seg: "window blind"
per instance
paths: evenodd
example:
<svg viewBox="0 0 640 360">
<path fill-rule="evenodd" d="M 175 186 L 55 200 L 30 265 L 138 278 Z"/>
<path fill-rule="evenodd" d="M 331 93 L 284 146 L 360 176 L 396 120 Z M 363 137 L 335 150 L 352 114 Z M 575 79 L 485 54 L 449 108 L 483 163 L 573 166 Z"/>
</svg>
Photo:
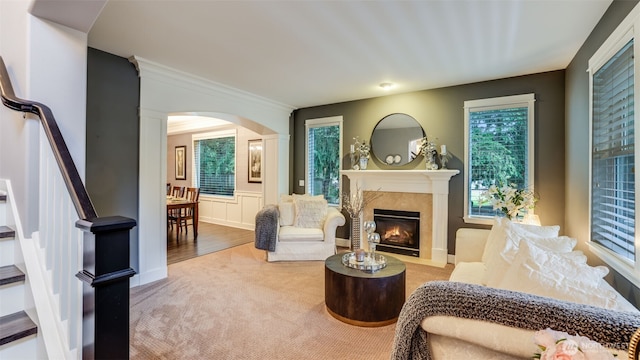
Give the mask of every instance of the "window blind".
<svg viewBox="0 0 640 360">
<path fill-rule="evenodd" d="M 469 185 L 471 215 L 492 216 L 496 214 L 491 205 L 477 203 L 479 195 L 493 185 L 503 185 L 514 184 L 519 188 L 526 188 L 528 176 L 528 134 L 529 108 L 527 103 L 521 106 L 512 105 L 500 107 L 469 109 L 469 141 L 470 145 L 469 164 L 470 181 Z"/>
<path fill-rule="evenodd" d="M 206 194 L 224 196 L 233 196 L 235 188 L 235 136 L 228 136 L 228 137 L 194 140 L 194 153 L 195 173 L 196 186 L 200 188 L 200 194 Z"/>
<path fill-rule="evenodd" d="M 635 260 L 635 161 L 634 150 L 635 146 L 634 125 L 634 75 L 633 38 L 592 76 L 592 172 L 591 239 L 596 242 L 622 256 L 633 261 Z"/>
</svg>

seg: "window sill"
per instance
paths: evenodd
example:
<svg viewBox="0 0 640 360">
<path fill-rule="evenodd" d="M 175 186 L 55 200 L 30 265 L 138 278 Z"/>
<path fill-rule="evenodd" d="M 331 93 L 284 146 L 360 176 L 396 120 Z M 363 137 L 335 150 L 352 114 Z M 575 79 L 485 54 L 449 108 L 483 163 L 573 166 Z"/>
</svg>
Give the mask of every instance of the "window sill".
<svg viewBox="0 0 640 360">
<path fill-rule="evenodd" d="M 464 216 L 463 219 L 465 223 L 473 224 L 488 225 L 493 225 L 494 222 L 493 217 L 489 217 L 471 216 Z"/>
<path fill-rule="evenodd" d="M 640 288 L 640 275 L 630 262 L 619 258 L 619 257 L 609 250 L 595 243 L 589 242 L 587 245 L 592 253 L 617 272 L 629 281 L 636 287 Z"/>
</svg>

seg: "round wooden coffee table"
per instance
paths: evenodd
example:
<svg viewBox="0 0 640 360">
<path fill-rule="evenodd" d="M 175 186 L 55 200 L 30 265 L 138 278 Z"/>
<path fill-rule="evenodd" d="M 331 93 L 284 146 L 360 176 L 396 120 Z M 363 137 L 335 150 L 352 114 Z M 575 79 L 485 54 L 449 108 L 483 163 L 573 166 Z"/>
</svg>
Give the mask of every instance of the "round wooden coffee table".
<svg viewBox="0 0 640 360">
<path fill-rule="evenodd" d="M 342 254 L 337 254 L 325 259 L 325 303 L 328 312 L 337 319 L 346 323 L 359 326 L 370 327 L 384 326 L 396 322 L 405 300 L 406 284 L 406 265 L 398 259 L 385 255 L 387 262 L 387 266 L 381 270 L 371 273 L 347 267 L 342 264 Z"/>
</svg>

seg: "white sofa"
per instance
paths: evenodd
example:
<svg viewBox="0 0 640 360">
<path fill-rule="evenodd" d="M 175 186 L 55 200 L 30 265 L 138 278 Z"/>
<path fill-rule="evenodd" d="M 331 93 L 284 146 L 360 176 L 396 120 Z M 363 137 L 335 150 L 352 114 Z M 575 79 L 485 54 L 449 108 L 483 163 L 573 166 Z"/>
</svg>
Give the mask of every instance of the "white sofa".
<svg viewBox="0 0 640 360">
<path fill-rule="evenodd" d="M 534 333 L 547 327 L 570 334 L 579 334 L 606 345 L 621 349 L 614 351 L 620 359 L 626 358 L 626 347 L 634 331 L 640 327 L 640 312 L 601 278 L 594 284 L 585 284 L 589 291 L 600 294 L 591 299 L 589 295 L 564 294 L 548 290 L 555 285 L 546 283 L 542 286 L 529 278 L 539 276 L 521 253 L 530 253 L 534 242 L 529 239 L 523 242 L 521 237 L 516 236 L 496 242 L 496 236 L 504 234 L 494 226 L 491 230 L 469 229 L 459 229 L 456 234 L 456 265 L 449 282 L 433 282 L 425 284 L 416 290 L 407 300 L 397 324 L 392 359 L 507 359 L 530 358 L 537 349 L 533 339 Z M 537 242 L 561 248 L 560 243 L 575 245 L 568 237 L 547 237 Z M 579 276 L 581 282 L 588 281 L 582 271 L 597 275 L 606 274 L 606 270 L 597 267 L 588 269 L 581 266 Z M 580 290 L 564 284 L 571 292 L 580 294 Z M 541 232 L 549 231 L 547 235 L 558 230 L 548 227 Z M 568 278 L 561 281 L 571 284 L 573 279 Z M 496 265 L 496 255 L 501 255 L 497 259 L 503 262 Z M 514 249 L 513 239 L 520 241 Z M 580 253 L 574 253 L 570 256 L 580 257 Z M 523 273 L 519 268 L 525 268 L 529 272 Z M 497 287 L 487 286 L 488 281 Z M 562 268 L 567 274 L 571 269 Z M 546 255 L 549 259 L 556 255 Z M 512 262 L 505 262 L 505 257 Z"/>
<path fill-rule="evenodd" d="M 336 243 L 335 239 L 337 227 L 345 224 L 346 219 L 336 208 L 328 205 L 323 196 L 295 195 L 282 195 L 278 205 L 268 205 L 256 215 L 256 247 L 267 250 L 267 262 L 282 261 L 323 260 L 336 253 Z M 257 245 L 259 240 L 263 236 L 271 237 L 270 241 L 272 246 L 265 247 Z M 268 233 L 271 229 L 270 223 L 274 223 L 275 231 L 265 235 L 265 226 Z"/>
</svg>

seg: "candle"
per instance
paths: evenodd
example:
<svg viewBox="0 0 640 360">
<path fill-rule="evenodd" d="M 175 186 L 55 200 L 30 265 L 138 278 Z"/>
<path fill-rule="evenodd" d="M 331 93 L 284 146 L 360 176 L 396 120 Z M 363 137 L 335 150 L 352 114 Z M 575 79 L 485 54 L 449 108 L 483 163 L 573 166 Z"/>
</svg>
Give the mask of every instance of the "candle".
<svg viewBox="0 0 640 360">
<path fill-rule="evenodd" d="M 350 152 L 353 153 L 355 152 L 355 148 L 354 144 L 351 144 L 350 147 Z"/>
<path fill-rule="evenodd" d="M 446 145 L 441 145 L 441 153 L 442 155 L 446 155 L 447 151 L 446 149 Z"/>
</svg>

